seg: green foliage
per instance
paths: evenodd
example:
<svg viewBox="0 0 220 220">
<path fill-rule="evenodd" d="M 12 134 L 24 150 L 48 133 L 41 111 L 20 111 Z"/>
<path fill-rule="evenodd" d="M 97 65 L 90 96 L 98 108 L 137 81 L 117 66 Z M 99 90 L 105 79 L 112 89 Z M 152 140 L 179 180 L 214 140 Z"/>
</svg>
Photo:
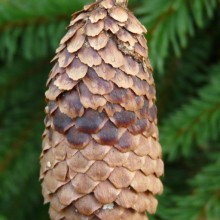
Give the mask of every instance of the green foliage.
<svg viewBox="0 0 220 220">
<path fill-rule="evenodd" d="M 192 152 L 192 148 L 196 146 L 205 149 L 209 148 L 208 143 L 211 140 L 216 140 L 220 134 L 220 85 L 220 64 L 208 70 L 207 75 L 211 72 L 212 74 L 210 81 L 207 86 L 201 89 L 198 93 L 198 97 L 193 99 L 170 117 L 164 120 L 163 125 L 161 128 L 161 140 L 164 146 L 164 153 L 168 155 L 170 159 L 175 159 L 182 156 L 186 157 L 190 157 Z"/>
<path fill-rule="evenodd" d="M 205 219 L 215 219 L 215 220 L 219 219 L 220 207 L 219 196 L 220 198 L 219 191 L 219 187 L 220 177 L 219 173 L 220 161 L 220 156 L 219 151 L 212 160 L 209 161 L 210 164 L 205 166 L 197 172 L 198 174 L 188 182 L 192 189 L 191 194 L 187 195 L 173 196 L 172 200 L 173 200 L 176 207 L 169 211 L 171 215 L 175 216 L 179 220 L 183 220 L 188 219 L 192 220 Z"/>
<path fill-rule="evenodd" d="M 170 46 L 178 57 L 181 53 L 181 47 L 186 47 L 189 41 L 189 37 L 194 35 L 197 27 L 202 28 L 208 23 L 208 19 L 212 18 L 217 7 L 217 0 L 194 0 L 190 1 L 184 0 L 156 0 L 152 1 L 150 0 L 146 0 L 143 5 L 136 11 L 141 17 L 142 21 L 148 25 L 149 32 L 151 35 L 152 40 L 150 46 L 150 51 L 153 63 L 158 67 L 161 72 L 162 72 L 165 60 L 170 53 Z"/>
<path fill-rule="evenodd" d="M 163 180 L 165 187 L 164 195 L 158 197 L 159 201 L 159 207 L 156 215 L 149 217 L 153 220 L 220 220 L 220 177 L 219 173 L 220 167 L 220 58 L 219 40 L 220 36 L 220 15 L 218 0 L 130 0 L 130 7 L 146 26 L 148 30 L 148 42 L 151 61 L 155 67 L 154 75 L 157 85 L 159 120 L 161 139 L 166 167 L 166 171 Z M 45 82 L 50 68 L 49 60 L 53 57 L 54 50 L 58 45 L 59 40 L 64 33 L 72 13 L 91 1 L 87 0 L 61 0 L 34 0 L 30 1 L 18 0 L 2 0 L 0 6 L 0 138 L 0 220 L 24 220 L 28 219 L 39 220 L 48 220 L 48 207 L 43 205 L 40 184 L 38 180 L 39 170 L 39 164 L 38 160 L 41 150 L 41 135 L 43 131 L 44 101 Z"/>
<path fill-rule="evenodd" d="M 71 1 L 65 0 L 61 1 L 57 0 L 42 0 L 40 3 L 36 0 L 28 1 L 18 0 L 16 1 L 11 0 L 1 3 L 0 8 L 1 15 L 0 18 L 0 58 L 5 59 L 9 62 L 12 62 L 16 55 L 22 56 L 26 59 L 32 60 L 38 58 L 47 56 L 49 51 L 53 51 L 57 46 L 59 40 L 65 32 L 65 26 L 67 26 L 70 16 L 75 10 L 79 10 L 89 0 L 79 1 Z"/>
<path fill-rule="evenodd" d="M 40 152 L 41 140 L 41 133 L 43 129 L 43 125 L 41 122 L 43 115 L 44 102 L 42 86 L 46 79 L 46 74 L 38 74 L 45 62 L 41 61 L 29 63 L 21 61 L 12 66 L 4 68 L 1 74 L 1 94 L 0 107 L 2 115 L 7 115 L 7 117 L 1 117 L 0 124 L 1 124 L 0 131 L 1 144 L 0 153 L 0 183 L 1 181 L 0 195 L 1 201 L 0 206 L 0 210 L 6 215 L 8 219 L 29 219 L 25 217 L 29 212 L 33 213 L 36 205 L 42 204 L 41 196 L 36 197 L 36 193 L 40 195 L 40 186 L 38 183 L 38 160 Z M 11 209 L 18 211 L 12 213 Z M 38 86 L 33 86 L 33 82 L 37 85 Z M 49 69 L 44 70 L 49 72 Z"/>
</svg>

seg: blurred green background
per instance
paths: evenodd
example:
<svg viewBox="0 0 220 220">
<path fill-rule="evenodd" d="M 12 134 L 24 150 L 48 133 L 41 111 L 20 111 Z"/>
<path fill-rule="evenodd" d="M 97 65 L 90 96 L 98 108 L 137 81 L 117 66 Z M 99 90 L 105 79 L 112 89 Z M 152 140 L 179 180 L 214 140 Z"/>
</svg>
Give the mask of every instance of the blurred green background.
<svg viewBox="0 0 220 220">
<path fill-rule="evenodd" d="M 154 67 L 154 75 L 157 85 L 160 134 L 166 168 L 166 172 L 163 181 L 165 185 L 165 193 L 159 197 L 160 204 L 157 214 L 150 218 L 156 220 L 220 220 L 220 59 L 220 5 L 218 0 L 129 0 L 129 7 L 148 29 L 147 37 L 151 61 Z M 41 151 L 41 136 L 43 129 L 44 107 L 45 103 L 44 98 L 45 84 L 49 71 L 52 66 L 49 62 L 52 57 L 60 39 L 65 32 L 72 13 L 91 1 L 83 0 L 0 0 L 0 161 L 0 220 L 48 220 L 47 206 L 43 206 L 40 184 L 38 181 L 39 165 L 38 159 Z"/>
</svg>

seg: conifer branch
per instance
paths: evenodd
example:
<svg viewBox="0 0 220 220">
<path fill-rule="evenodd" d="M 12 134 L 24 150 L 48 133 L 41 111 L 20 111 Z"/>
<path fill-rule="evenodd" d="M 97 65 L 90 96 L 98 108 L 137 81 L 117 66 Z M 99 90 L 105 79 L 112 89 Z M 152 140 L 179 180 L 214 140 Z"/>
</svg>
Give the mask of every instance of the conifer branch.
<svg viewBox="0 0 220 220">
<path fill-rule="evenodd" d="M 219 85 L 220 81 L 220 66 L 219 64 L 209 70 L 207 74 L 211 73 L 212 77 L 209 84 L 205 87 L 199 91 L 199 99 L 197 98 L 193 99 L 190 103 L 185 105 L 181 110 L 177 111 L 174 115 L 167 119 L 163 121 L 163 124 L 161 128 L 161 140 L 164 146 L 164 153 L 167 154 L 170 159 L 174 159 L 182 156 L 186 157 L 190 156 L 191 148 L 192 147 L 198 146 L 203 149 L 209 141 L 213 139 L 216 139 L 220 132 L 219 128 L 220 118 L 220 89 Z"/>
<path fill-rule="evenodd" d="M 174 196 L 173 200 L 175 208 L 169 211 L 169 217 L 175 216 L 179 220 L 184 220 L 188 219 L 192 220 L 207 219 L 209 220 L 214 219 L 218 220 L 219 216 L 219 210 L 220 206 L 219 201 L 220 193 L 219 195 L 220 189 L 219 184 L 220 180 L 219 169 L 220 165 L 219 154 L 218 152 L 215 156 L 216 159 L 210 161 L 210 164 L 205 166 L 201 171 L 199 171 L 197 175 L 188 182 L 191 187 L 191 191 L 188 195 L 184 196 L 185 195 Z"/>
<path fill-rule="evenodd" d="M 171 1 L 157 0 L 153 1 L 149 0 L 145 0 L 144 5 L 141 5 L 137 12 L 140 16 L 143 22 L 147 25 L 151 40 L 150 48 L 153 65 L 157 67 L 161 71 L 163 70 L 165 61 L 170 54 L 170 47 L 178 57 L 181 55 L 181 48 L 185 48 L 187 46 L 190 36 L 194 36 L 195 32 L 197 28 L 203 28 L 206 24 L 206 19 L 211 19 L 219 6 L 217 0 L 210 0 L 199 1 L 195 0 L 189 1 L 183 0 Z"/>
</svg>

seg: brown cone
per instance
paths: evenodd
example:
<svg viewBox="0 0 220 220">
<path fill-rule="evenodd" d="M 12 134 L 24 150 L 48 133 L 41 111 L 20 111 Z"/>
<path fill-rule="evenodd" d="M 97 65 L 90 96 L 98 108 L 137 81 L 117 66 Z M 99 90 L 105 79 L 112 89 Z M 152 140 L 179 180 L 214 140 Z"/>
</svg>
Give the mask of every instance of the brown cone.
<svg viewBox="0 0 220 220">
<path fill-rule="evenodd" d="M 84 8 L 84 10 L 74 14 L 67 33 L 62 39 L 55 58 L 56 63 L 51 72 L 47 84 L 48 88 L 46 95 L 47 102 L 45 124 L 46 128 L 43 137 L 43 148 L 41 158 L 41 169 L 42 191 L 46 203 L 50 203 L 50 219 L 55 220 L 137 220 L 148 219 L 145 213 L 155 213 L 157 206 L 157 201 L 154 196 L 163 192 L 163 186 L 159 178 L 163 173 L 163 163 L 161 159 L 161 147 L 158 141 L 157 118 L 157 110 L 155 105 L 156 95 L 154 81 L 152 75 L 152 69 L 148 57 L 148 50 L 144 36 L 146 30 L 126 7 L 127 0 L 100 0 Z"/>
</svg>

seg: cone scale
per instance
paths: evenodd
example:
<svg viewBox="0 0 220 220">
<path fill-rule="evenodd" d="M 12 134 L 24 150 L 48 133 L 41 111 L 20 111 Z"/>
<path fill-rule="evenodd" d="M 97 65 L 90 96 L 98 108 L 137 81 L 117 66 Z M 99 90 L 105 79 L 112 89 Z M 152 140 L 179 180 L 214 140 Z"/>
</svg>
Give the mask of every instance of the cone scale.
<svg viewBox="0 0 220 220">
<path fill-rule="evenodd" d="M 45 203 L 50 203 L 49 215 L 51 220 L 118 220 L 122 219 L 129 220 L 147 220 L 147 213 L 152 214 L 156 212 L 157 205 L 156 194 L 162 194 L 163 186 L 159 178 L 164 173 L 163 162 L 161 158 L 161 147 L 158 141 L 157 114 L 157 109 L 155 105 L 156 95 L 155 86 L 152 74 L 152 69 L 148 57 L 148 50 L 144 36 L 146 30 L 128 9 L 126 0 L 101 0 L 85 7 L 82 11 L 73 14 L 67 33 L 62 39 L 59 47 L 56 51 L 55 64 L 50 73 L 47 83 L 46 100 L 47 100 L 45 124 L 45 131 L 43 135 L 43 147 L 40 160 L 41 164 L 40 178 L 42 182 L 42 190 Z"/>
</svg>

